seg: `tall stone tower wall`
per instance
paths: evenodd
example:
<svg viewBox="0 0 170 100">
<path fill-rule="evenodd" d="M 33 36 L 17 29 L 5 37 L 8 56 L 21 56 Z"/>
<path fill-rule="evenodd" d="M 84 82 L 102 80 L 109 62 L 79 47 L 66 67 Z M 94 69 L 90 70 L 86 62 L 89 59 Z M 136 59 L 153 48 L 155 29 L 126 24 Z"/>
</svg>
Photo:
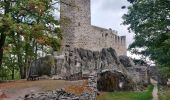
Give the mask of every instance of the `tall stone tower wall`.
<svg viewBox="0 0 170 100">
<path fill-rule="evenodd" d="M 84 27 L 88 27 L 86 26 L 91 24 L 90 18 L 91 20 L 90 11 L 90 0 L 60 0 L 62 1 L 60 7 L 61 13 L 60 17 L 62 22 L 61 25 L 62 23 L 61 27 L 63 31 L 63 38 L 64 36 L 63 45 L 63 49 L 66 50 L 68 46 L 73 48 L 76 47 L 78 41 L 80 36 L 81 36 L 83 35 L 80 35 L 84 33 L 79 33 L 83 31 Z"/>
<path fill-rule="evenodd" d="M 96 51 L 100 51 L 104 48 L 108 48 L 110 47 L 115 49 L 119 56 L 120 55 L 126 55 L 126 37 L 124 36 L 118 36 L 116 31 L 114 31 L 110 29 L 106 29 L 95 26 L 92 26 L 91 23 L 90 0 L 63 0 L 64 3 L 61 3 L 61 20 L 64 20 L 64 22 L 61 26 L 63 30 L 63 34 L 64 38 L 63 43 L 63 49 L 66 50 L 73 48 L 83 48 L 89 50 Z M 67 22 L 69 23 L 64 23 Z"/>
</svg>

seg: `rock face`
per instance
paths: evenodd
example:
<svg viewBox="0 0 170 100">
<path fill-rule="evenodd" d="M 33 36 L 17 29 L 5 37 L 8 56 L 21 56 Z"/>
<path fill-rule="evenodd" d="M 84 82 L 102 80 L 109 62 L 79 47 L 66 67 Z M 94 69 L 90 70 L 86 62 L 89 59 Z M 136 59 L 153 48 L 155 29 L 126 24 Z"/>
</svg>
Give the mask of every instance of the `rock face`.
<svg viewBox="0 0 170 100">
<path fill-rule="evenodd" d="M 46 75 L 50 76 L 52 72 L 51 73 L 52 69 L 56 68 L 55 67 L 55 61 L 53 56 L 45 56 L 47 57 L 43 57 L 36 60 L 31 63 L 28 74 L 28 77 L 35 75 L 39 76 Z"/>
<path fill-rule="evenodd" d="M 139 61 L 134 61 L 128 57 L 126 56 L 119 56 L 119 58 L 122 64 L 123 64 L 130 74 L 131 77 L 133 77 L 133 81 L 137 84 L 138 84 L 139 87 L 143 86 L 144 84 L 148 84 L 148 77 L 149 79 L 148 74 L 148 65 L 146 63 L 142 62 L 142 63 Z"/>
<path fill-rule="evenodd" d="M 62 77 L 67 79 L 74 80 L 81 79 L 87 77 L 93 71 L 97 71 L 97 73 L 101 72 L 103 70 L 115 70 L 126 75 L 128 75 L 128 73 L 127 71 L 121 63 L 114 49 L 110 48 L 106 49 L 102 49 L 102 51 L 92 51 L 83 49 L 79 48 L 81 49 L 74 49 L 66 52 L 65 55 L 58 56 L 52 57 L 54 56 L 48 56 L 40 58 L 32 62 L 30 67 L 28 76 L 35 75 L 41 76 L 42 75 L 58 75 L 58 77 Z"/>
<path fill-rule="evenodd" d="M 128 72 L 122 64 L 119 59 L 114 49 L 110 48 L 106 49 L 102 49 L 100 52 L 96 51 L 85 50 L 80 48 L 81 49 L 76 49 L 68 51 L 66 54 L 64 64 L 62 69 L 60 73 L 63 73 L 60 76 L 66 77 L 66 79 L 71 80 L 77 80 L 87 78 L 92 72 L 97 71 L 97 75 L 98 75 L 96 80 L 98 81 L 97 84 L 98 89 L 102 91 L 106 91 L 123 90 L 133 90 L 134 83 L 132 78 Z M 120 88 L 119 85 L 122 84 L 124 85 Z"/>
<path fill-rule="evenodd" d="M 167 78 L 162 76 L 158 67 L 159 66 L 149 66 L 149 70 L 148 73 L 149 77 L 155 80 L 161 85 L 167 85 L 168 79 Z"/>
<path fill-rule="evenodd" d="M 74 79 L 74 75 L 75 77 L 75 81 L 78 78 L 80 78 L 90 74 L 93 71 L 97 71 L 98 73 L 102 71 L 103 70 L 115 70 L 128 76 L 128 72 L 127 71 L 124 67 L 119 60 L 119 59 L 114 49 L 110 48 L 106 49 L 102 49 L 102 51 L 98 52 L 99 51 L 94 51 L 86 50 L 79 48 L 81 49 L 76 49 L 68 51 L 65 55 L 65 59 L 64 64 L 60 73 L 63 74 L 60 76 L 66 76 L 67 79 Z M 58 74 L 57 72 L 56 74 Z"/>
<path fill-rule="evenodd" d="M 126 61 L 126 59 L 124 60 L 128 63 L 121 63 L 114 49 L 110 48 L 106 49 L 101 49 L 103 50 L 99 52 L 97 51 L 92 51 L 83 49 L 79 48 L 81 49 L 76 49 L 66 52 L 64 56 L 63 55 L 59 56 L 51 57 L 47 57 L 41 58 L 33 62 L 31 67 L 30 68 L 30 74 L 28 75 L 35 75 L 33 74 L 40 75 L 54 75 L 56 76 L 52 78 L 55 79 L 61 79 L 74 80 L 87 79 L 91 73 L 95 71 L 97 74 L 97 80 L 99 85 L 98 86 L 99 90 L 104 90 L 109 91 L 114 90 L 127 89 L 125 90 L 129 89 L 124 85 L 120 88 L 119 86 L 121 82 L 121 84 L 128 84 L 129 87 L 131 87 L 129 83 L 133 83 L 133 76 L 130 75 L 127 70 L 123 65 L 124 64 L 130 66 L 132 65 L 128 65 L 130 60 Z M 55 64 L 47 64 L 43 62 L 46 62 L 51 61 L 51 60 L 55 62 Z M 47 70 L 44 72 L 40 72 L 44 70 Z M 37 62 L 37 67 L 36 65 Z"/>
<path fill-rule="evenodd" d="M 128 79 L 128 77 L 119 72 L 115 71 L 105 71 L 101 73 L 100 73 L 98 77 L 97 86 L 99 91 L 107 91 L 109 92 L 121 90 L 133 90 L 135 89 L 135 85 L 133 81 L 131 80 L 133 79 Z"/>
<path fill-rule="evenodd" d="M 157 66 L 149 66 L 149 67 L 148 71 L 149 69 L 148 73 L 151 78 L 157 81 L 159 81 L 160 75 L 160 73 Z"/>
<path fill-rule="evenodd" d="M 120 61 L 124 66 L 124 67 L 128 68 L 126 67 L 130 67 L 134 66 L 134 63 L 133 62 L 129 57 L 125 56 L 119 56 Z"/>
</svg>

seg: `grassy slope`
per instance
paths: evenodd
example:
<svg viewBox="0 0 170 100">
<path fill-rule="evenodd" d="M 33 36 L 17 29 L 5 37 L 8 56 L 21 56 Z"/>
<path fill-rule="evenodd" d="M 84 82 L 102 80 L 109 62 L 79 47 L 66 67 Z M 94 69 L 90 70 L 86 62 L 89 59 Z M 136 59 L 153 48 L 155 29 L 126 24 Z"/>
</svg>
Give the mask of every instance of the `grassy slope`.
<svg viewBox="0 0 170 100">
<path fill-rule="evenodd" d="M 102 93 L 104 94 L 100 96 L 100 100 L 151 100 L 152 98 L 152 94 L 153 86 L 149 86 L 147 90 L 143 92 L 127 92 L 129 91 L 125 92 L 113 92 L 107 93 L 109 92 L 106 93 Z"/>
</svg>

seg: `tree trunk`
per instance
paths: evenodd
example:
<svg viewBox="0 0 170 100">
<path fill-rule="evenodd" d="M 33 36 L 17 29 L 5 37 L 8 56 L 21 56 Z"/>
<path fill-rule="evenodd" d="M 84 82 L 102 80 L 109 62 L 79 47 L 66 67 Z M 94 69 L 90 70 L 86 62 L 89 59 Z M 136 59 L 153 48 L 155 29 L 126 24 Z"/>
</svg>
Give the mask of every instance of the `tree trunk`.
<svg viewBox="0 0 170 100">
<path fill-rule="evenodd" d="M 23 60 L 21 48 L 22 47 L 20 43 L 21 43 L 20 38 L 18 34 L 15 36 L 13 33 L 14 44 L 16 47 L 17 55 L 16 53 L 18 65 L 20 71 L 20 75 L 21 79 L 25 79 L 26 78 L 25 71 L 26 73 L 25 69 L 26 70 L 24 65 L 23 64 Z"/>
<path fill-rule="evenodd" d="M 25 56 L 25 67 L 24 65 L 25 73 L 25 77 L 27 78 L 28 77 L 28 73 L 29 65 L 30 61 L 28 60 L 30 60 L 27 53 L 28 53 L 27 49 L 25 52 L 26 53 Z"/>
<path fill-rule="evenodd" d="M 6 35 L 2 33 L 1 32 L 0 45 L 0 68 L 2 65 L 3 53 L 3 47 L 5 43 Z"/>
<path fill-rule="evenodd" d="M 10 59 L 12 64 L 10 64 L 10 66 L 12 69 L 11 70 L 12 72 L 11 77 L 13 81 L 15 78 L 15 68 L 14 59 L 12 58 L 15 58 L 15 54 L 14 56 L 10 55 Z"/>
<path fill-rule="evenodd" d="M 12 80 L 14 80 L 15 76 L 15 68 L 13 66 L 12 71 Z"/>
<path fill-rule="evenodd" d="M 17 56 L 18 60 L 18 64 L 20 71 L 20 75 L 21 79 L 25 79 L 25 77 L 26 79 L 25 70 L 22 63 L 22 56 L 23 55 L 19 54 L 21 52 L 18 52 Z"/>
<path fill-rule="evenodd" d="M 2 65 L 3 53 L 3 47 L 5 43 L 6 35 L 4 33 L 5 29 L 1 29 L 3 30 L 0 30 L 1 34 L 0 39 L 0 69 Z M 10 1 L 4 0 L 5 5 L 4 10 L 4 14 L 7 14 L 9 11 L 10 5 Z M 6 28 L 5 26 L 4 28 Z"/>
</svg>

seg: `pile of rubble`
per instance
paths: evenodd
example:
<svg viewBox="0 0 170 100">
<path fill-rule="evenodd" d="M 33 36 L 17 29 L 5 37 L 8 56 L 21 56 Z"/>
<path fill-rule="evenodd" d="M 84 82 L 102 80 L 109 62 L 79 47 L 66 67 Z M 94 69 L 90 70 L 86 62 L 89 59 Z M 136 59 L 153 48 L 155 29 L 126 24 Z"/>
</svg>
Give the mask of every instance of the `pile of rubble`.
<svg viewBox="0 0 170 100">
<path fill-rule="evenodd" d="M 98 73 L 94 72 L 90 74 L 88 80 L 88 87 L 93 90 L 90 92 L 92 92 L 91 95 L 92 93 L 91 98 L 90 100 L 96 100 L 97 94 L 98 93 L 97 86 L 97 74 Z"/>
<path fill-rule="evenodd" d="M 23 98 L 19 98 L 16 100 L 92 100 L 94 99 L 90 99 L 91 95 L 92 94 L 85 93 L 79 96 L 74 94 L 65 92 L 63 89 L 61 89 L 59 90 L 51 91 L 39 93 L 33 93 L 25 95 L 25 97 Z"/>
</svg>

